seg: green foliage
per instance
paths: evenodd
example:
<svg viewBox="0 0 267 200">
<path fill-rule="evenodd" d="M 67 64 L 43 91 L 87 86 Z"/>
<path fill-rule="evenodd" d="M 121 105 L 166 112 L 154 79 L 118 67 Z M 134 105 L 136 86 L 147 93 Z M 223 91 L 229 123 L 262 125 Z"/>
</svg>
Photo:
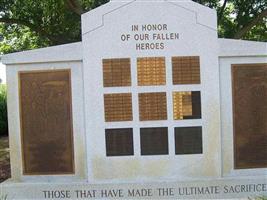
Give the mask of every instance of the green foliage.
<svg viewBox="0 0 267 200">
<path fill-rule="evenodd" d="M 8 195 L 0 195 L 0 200 L 7 200 L 8 199 Z"/>
<path fill-rule="evenodd" d="M 47 1 L 41 0 L 0 0 L 0 33 L 4 38 L 0 45 L 0 54 L 26 50 L 79 41 L 81 40 L 81 14 L 95 8 L 108 2 L 108 0 L 51 0 Z M 193 0 L 196 2 L 217 10 L 218 16 L 219 37 L 230 38 L 240 38 L 250 40 L 263 41 L 267 41 L 267 0 L 239 0 Z"/>
<path fill-rule="evenodd" d="M 7 111 L 7 100 L 6 85 L 0 84 L 0 136 L 7 135 L 8 133 L 8 128 Z"/>
<path fill-rule="evenodd" d="M 49 45 L 49 41 L 38 36 L 35 32 L 31 31 L 28 27 L 16 25 L 17 24 L 11 25 L 9 26 L 4 24 L 0 24 L 0 33 L 1 33 L 5 36 L 2 42 L 0 42 L 0 53 L 7 54 L 5 53 L 19 52 L 17 51 L 28 50 L 33 49 L 41 47 L 45 47 Z"/>
<path fill-rule="evenodd" d="M 267 0 L 226 0 L 226 4 L 223 8 L 222 1 L 218 0 L 193 0 L 199 3 L 209 7 L 217 10 L 218 15 L 219 37 L 226 38 L 233 38 L 260 41 L 267 41 L 267 18 L 265 13 L 264 17 L 257 20 L 255 20 L 261 13 L 266 12 L 267 6 Z M 238 35 L 242 30 L 244 28 L 251 24 L 253 24 L 252 28 L 239 37 Z"/>
<path fill-rule="evenodd" d="M 52 0 L 48 1 L 38 0 L 2 0 L 0 4 L 0 19 L 2 16 L 2 21 L 4 22 L 0 28 L 0 34 L 4 35 L 4 39 L 1 43 L 1 47 L 0 52 L 4 53 L 25 50 L 59 44 L 68 43 L 80 40 L 81 31 L 80 26 L 80 17 L 68 9 L 63 0 Z"/>
<path fill-rule="evenodd" d="M 258 196 L 254 198 L 247 198 L 250 200 L 267 200 L 267 196 Z"/>
<path fill-rule="evenodd" d="M 47 1 L 39 0 L 0 0 L 0 35 L 4 36 L 4 40 L 0 44 L 0 53 L 7 53 L 25 50 L 62 44 L 74 42 L 81 40 L 81 18 L 80 14 L 107 2 L 107 0 L 51 0 Z M 73 1 L 77 3 L 77 5 L 73 5 Z M 82 13 L 77 14 L 77 10 Z M 78 5 L 82 7 L 78 9 Z"/>
</svg>

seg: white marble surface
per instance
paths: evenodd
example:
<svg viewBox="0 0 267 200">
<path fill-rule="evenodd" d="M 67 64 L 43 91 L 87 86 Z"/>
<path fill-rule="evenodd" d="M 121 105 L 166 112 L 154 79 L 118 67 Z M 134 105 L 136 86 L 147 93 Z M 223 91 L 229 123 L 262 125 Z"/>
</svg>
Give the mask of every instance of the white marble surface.
<svg viewBox="0 0 267 200">
<path fill-rule="evenodd" d="M 114 1 L 83 15 L 82 19 L 83 25 L 83 54 L 85 105 L 88 166 L 88 183 L 116 183 L 182 180 L 195 180 L 201 178 L 217 178 L 221 176 L 220 118 L 218 47 L 216 24 L 216 12 L 212 10 L 189 1 L 132 1 L 128 2 L 120 1 Z M 132 87 L 112 88 L 103 88 L 102 75 L 102 62 L 103 58 L 131 58 Z M 133 121 L 129 122 L 104 123 L 104 114 L 103 93 L 110 93 L 131 92 L 133 100 Z M 136 61 L 137 57 L 166 57 L 166 86 L 137 87 L 137 71 Z M 168 115 L 168 120 L 140 122 L 138 110 L 138 92 L 158 92 L 167 91 Z M 172 101 L 172 91 L 201 91 L 202 111 L 202 119 L 196 120 L 173 120 Z M 171 56 L 200 56 L 201 80 L 201 85 L 172 85 L 172 73 Z M 169 127 L 169 155 L 140 156 L 140 138 L 139 127 L 161 127 L 163 126 Z M 106 157 L 105 146 L 105 128 L 121 128 L 123 127 L 133 128 L 134 146 L 135 152 L 133 156 L 113 157 Z M 203 126 L 203 154 L 193 155 L 175 155 L 174 132 L 174 127 L 182 127 L 185 126 Z M 152 31 L 142 31 L 140 27 L 148 24 L 167 24 L 168 30 L 154 32 L 159 33 L 179 33 L 181 39 L 168 41 L 134 41 L 134 34 L 154 34 Z M 147 43 L 164 42 L 165 50 L 136 50 L 136 43 Z M 130 33 L 130 40 L 121 42 L 121 35 Z M 131 25 L 139 25 L 139 31 L 135 32 L 131 31 Z"/>
<path fill-rule="evenodd" d="M 251 57 L 249 56 L 262 57 L 267 56 L 267 43 L 265 42 L 246 41 L 244 40 L 224 39 L 220 38 L 218 39 L 219 43 L 219 57 L 223 58 L 224 57 Z"/>
<path fill-rule="evenodd" d="M 90 199 L 95 200 L 106 199 L 141 199 L 145 200 L 150 199 L 161 199 L 159 200 L 168 199 L 245 199 L 267 195 L 267 181 L 261 178 L 261 179 L 250 177 L 246 179 L 216 179 L 205 181 L 183 182 L 171 181 L 166 182 L 164 181 L 158 182 L 142 183 L 142 182 L 134 184 L 98 184 L 78 183 L 74 182 L 70 183 L 20 183 L 8 181 L 1 185 L 0 190 L 0 196 L 6 194 L 8 195 L 8 200 L 36 199 L 70 199 L 75 200 Z M 242 186 L 249 188 L 250 186 L 250 192 L 246 191 L 240 192 Z M 258 191 L 254 191 L 255 187 Z"/>
<path fill-rule="evenodd" d="M 222 141 L 222 159 L 223 157 L 222 163 L 223 169 L 222 167 L 223 172 L 222 177 L 239 177 L 252 175 L 261 177 L 265 177 L 267 181 L 267 168 L 249 169 L 244 169 L 234 170 L 234 150 L 233 146 L 234 141 L 233 140 L 234 136 L 233 131 L 233 111 L 232 104 L 233 106 L 232 97 L 232 90 L 231 67 L 232 64 L 267 63 L 267 55 L 264 56 L 258 56 L 236 57 L 228 57 L 220 58 L 220 82 L 221 104 L 221 119 Z"/>
<path fill-rule="evenodd" d="M 7 83 L 6 82 L 6 66 L 1 63 L 0 64 L 0 79 L 1 79 L 3 84 Z"/>
<path fill-rule="evenodd" d="M 7 80 L 8 90 L 7 94 L 8 102 L 8 110 L 9 132 L 10 150 L 11 172 L 12 179 L 18 181 L 32 182 L 41 181 L 45 182 L 70 181 L 81 181 L 86 180 L 87 175 L 86 172 L 86 167 L 85 138 L 84 124 L 83 97 L 83 89 L 82 91 L 83 83 L 81 78 L 82 76 L 82 62 L 59 62 L 55 63 L 39 63 L 7 66 Z M 22 160 L 20 128 L 19 99 L 18 72 L 23 71 L 54 70 L 59 69 L 71 69 L 72 103 L 73 127 L 74 150 L 75 164 L 75 174 L 71 175 L 66 175 L 40 176 L 29 176 L 23 175 L 22 170 Z"/>
<path fill-rule="evenodd" d="M 2 56 L 2 62 L 6 64 L 6 65 L 23 64 L 31 63 L 58 62 L 70 62 L 77 61 L 81 62 L 82 60 L 82 46 L 81 42 L 76 42 L 78 43 L 72 43 L 63 45 L 53 46 L 45 48 L 19 52 L 17 53 L 13 53 Z"/>
</svg>

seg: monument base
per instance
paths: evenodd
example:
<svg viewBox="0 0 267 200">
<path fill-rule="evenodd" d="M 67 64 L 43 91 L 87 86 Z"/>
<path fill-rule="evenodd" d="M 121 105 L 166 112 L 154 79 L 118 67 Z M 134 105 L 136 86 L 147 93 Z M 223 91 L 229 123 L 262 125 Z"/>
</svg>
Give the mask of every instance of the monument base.
<svg viewBox="0 0 267 200">
<path fill-rule="evenodd" d="M 159 182 L 145 183 L 115 184 L 100 184 L 78 183 L 29 183 L 15 182 L 11 180 L 8 180 L 1 184 L 1 192 L 0 192 L 2 199 L 61 199 L 140 199 L 236 199 L 234 198 L 244 199 L 267 196 L 267 181 L 263 176 L 261 179 L 253 177 L 243 179 L 239 178 L 225 178 L 213 180 L 184 181 L 180 182 Z"/>
</svg>

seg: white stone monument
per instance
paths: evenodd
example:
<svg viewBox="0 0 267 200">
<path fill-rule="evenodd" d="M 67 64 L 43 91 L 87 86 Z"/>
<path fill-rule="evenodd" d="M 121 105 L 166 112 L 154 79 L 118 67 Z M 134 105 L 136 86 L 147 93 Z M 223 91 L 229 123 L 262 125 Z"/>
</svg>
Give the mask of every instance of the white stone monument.
<svg viewBox="0 0 267 200">
<path fill-rule="evenodd" d="M 135 0 L 113 1 L 82 15 L 82 42 L 4 55 L 2 61 L 7 66 L 8 108 L 11 166 L 11 179 L 1 184 L 1 193 L 11 199 L 153 199 L 244 198 L 267 194 L 267 128 L 264 121 L 267 117 L 267 54 L 266 43 L 244 41 L 217 38 L 217 22 L 216 11 L 188 0 L 179 1 L 159 0 L 149 1 Z"/>
</svg>

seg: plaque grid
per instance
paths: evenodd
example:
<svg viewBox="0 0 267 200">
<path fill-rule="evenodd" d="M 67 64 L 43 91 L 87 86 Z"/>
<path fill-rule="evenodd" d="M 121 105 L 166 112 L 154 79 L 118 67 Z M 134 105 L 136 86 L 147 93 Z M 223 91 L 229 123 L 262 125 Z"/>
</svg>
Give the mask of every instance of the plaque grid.
<svg viewBox="0 0 267 200">
<path fill-rule="evenodd" d="M 105 131 L 112 129 L 133 129 L 133 136 L 136 140 L 132 142 L 134 146 L 139 148 L 135 150 L 134 156 L 138 151 L 141 156 L 145 154 L 142 148 L 142 133 L 145 129 L 149 130 L 150 134 L 157 136 L 158 132 L 156 129 L 167 128 L 167 141 L 168 150 L 161 154 L 164 155 L 171 153 L 175 154 L 175 141 L 171 142 L 169 134 L 175 136 L 175 129 L 177 125 L 174 124 L 175 120 L 180 119 L 188 119 L 192 120 L 197 119 L 201 119 L 201 108 L 200 93 L 201 89 L 199 88 L 200 80 L 200 67 L 199 56 L 191 56 L 177 57 L 178 56 L 169 58 L 163 57 L 138 57 L 135 59 L 130 58 L 124 59 L 129 61 L 132 85 L 126 89 L 128 90 L 120 88 L 124 86 L 112 86 L 117 88 L 104 88 L 105 126 Z M 131 107 L 131 116 L 130 120 L 121 120 L 120 117 L 115 117 L 111 120 L 107 120 L 107 111 L 113 110 L 111 104 L 106 99 L 106 95 L 111 96 L 116 94 L 114 89 L 118 89 L 122 93 L 126 91 L 131 95 L 131 104 L 128 104 L 127 108 Z M 189 86 L 182 86 L 190 90 L 180 91 L 176 84 Z M 161 121 L 163 127 L 157 127 L 156 121 Z M 146 155 L 161 155 L 152 151 Z M 196 126 L 200 125 L 200 121 L 191 122 Z M 174 79 L 166 82 L 166 77 L 170 76 Z M 119 114 L 123 116 L 124 109 L 119 109 Z M 198 84 L 196 89 L 200 91 L 194 91 L 194 86 Z M 181 82 L 175 83 L 174 78 L 179 77 L 175 79 Z M 152 126 L 145 125 L 149 121 Z M 140 146 L 136 144 L 136 141 L 140 141 Z M 111 59 L 103 59 L 102 64 L 106 60 L 113 60 Z M 200 142 L 202 146 L 202 136 Z M 170 125 L 169 120 L 173 121 Z M 140 134 L 137 138 L 136 134 Z M 171 150 L 169 153 L 169 145 Z M 177 71 L 179 72 L 177 76 Z"/>
</svg>

